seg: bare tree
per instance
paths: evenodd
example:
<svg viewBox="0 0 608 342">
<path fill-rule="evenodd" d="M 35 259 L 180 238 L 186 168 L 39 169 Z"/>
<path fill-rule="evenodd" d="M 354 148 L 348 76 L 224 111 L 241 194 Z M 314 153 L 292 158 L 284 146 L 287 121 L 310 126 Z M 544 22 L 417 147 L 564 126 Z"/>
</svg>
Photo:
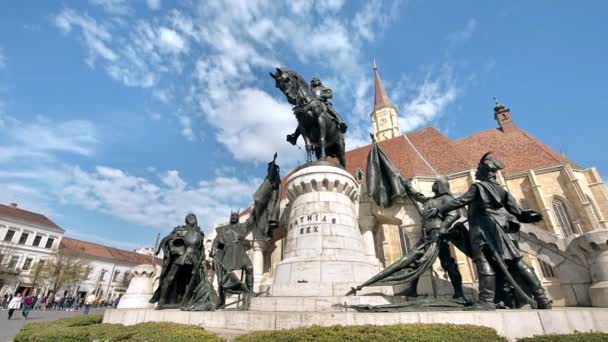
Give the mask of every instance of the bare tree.
<svg viewBox="0 0 608 342">
<path fill-rule="evenodd" d="M 0 277 L 8 275 L 14 275 L 18 273 L 15 267 L 15 265 L 11 265 L 11 260 L 15 253 L 16 244 L 11 242 L 0 242 Z"/>
<path fill-rule="evenodd" d="M 34 272 L 36 275 L 37 281 L 50 284 L 51 285 L 50 289 L 55 292 L 63 287 L 75 284 L 86 279 L 87 277 L 87 263 L 82 257 L 82 255 L 71 251 L 59 250 L 56 256 L 42 264 L 38 263 Z"/>
</svg>

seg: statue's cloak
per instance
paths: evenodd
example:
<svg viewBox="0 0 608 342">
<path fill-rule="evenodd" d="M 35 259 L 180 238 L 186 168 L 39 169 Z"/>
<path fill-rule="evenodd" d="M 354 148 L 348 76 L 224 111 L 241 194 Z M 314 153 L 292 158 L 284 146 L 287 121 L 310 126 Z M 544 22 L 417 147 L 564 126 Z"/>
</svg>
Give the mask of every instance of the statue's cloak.
<svg viewBox="0 0 608 342">
<path fill-rule="evenodd" d="M 252 223 L 253 240 L 271 240 L 272 229 L 278 226 L 280 210 L 281 181 L 278 167 L 272 161 L 269 165 L 268 175 L 256 191 L 254 195 L 254 203 L 252 215 Z"/>
<path fill-rule="evenodd" d="M 388 207 L 392 206 L 395 200 L 405 195 L 406 191 L 401 181 L 402 177 L 399 171 L 389 158 L 381 148 L 378 143 L 374 141 L 371 149 L 368 155 L 367 164 L 366 185 L 370 196 L 379 207 Z"/>
</svg>

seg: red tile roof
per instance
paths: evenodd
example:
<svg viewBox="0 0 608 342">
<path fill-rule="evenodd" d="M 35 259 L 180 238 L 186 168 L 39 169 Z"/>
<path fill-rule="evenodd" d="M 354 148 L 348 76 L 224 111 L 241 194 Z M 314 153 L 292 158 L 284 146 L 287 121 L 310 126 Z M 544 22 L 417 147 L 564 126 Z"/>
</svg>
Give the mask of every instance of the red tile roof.
<svg viewBox="0 0 608 342">
<path fill-rule="evenodd" d="M 449 174 L 476 168 L 480 158 L 486 152 L 491 151 L 506 164 L 505 174 L 561 164 L 567 164 L 578 167 L 575 163 L 552 149 L 524 130 L 515 126 L 510 131 L 504 132 L 498 128 L 480 132 L 467 137 L 455 140 L 451 140 L 433 127 L 429 127 L 380 142 L 380 145 L 405 177 L 422 176 L 434 176 L 438 174 Z M 356 175 L 357 168 L 366 171 L 367 157 L 372 144 L 369 144 L 346 152 L 347 169 L 351 174 Z M 287 178 L 294 172 L 292 171 L 283 178 L 283 199 L 285 196 L 285 185 Z"/>
<path fill-rule="evenodd" d="M 64 237 L 61 241 L 59 249 L 80 253 L 86 256 L 110 261 L 126 263 L 135 265 L 144 264 L 151 264 L 152 260 L 152 256 L 137 253 L 85 241 Z M 157 258 L 157 264 L 162 263 L 161 260 Z"/>
<path fill-rule="evenodd" d="M 459 156 L 465 160 L 467 165 L 471 168 L 476 167 L 479 160 L 485 151 L 493 151 L 496 156 L 506 164 L 506 168 L 503 172 L 507 174 L 509 173 L 534 169 L 560 164 L 577 165 L 564 156 L 558 153 L 522 129 L 516 127 L 507 133 L 499 129 L 494 129 L 482 132 L 454 141 L 453 144 L 457 151 Z"/>
<path fill-rule="evenodd" d="M 44 215 L 37 213 L 21 209 L 17 207 L 9 206 L 0 204 L 0 217 L 21 221 L 58 230 L 61 232 L 64 232 L 64 230 Z"/>
</svg>

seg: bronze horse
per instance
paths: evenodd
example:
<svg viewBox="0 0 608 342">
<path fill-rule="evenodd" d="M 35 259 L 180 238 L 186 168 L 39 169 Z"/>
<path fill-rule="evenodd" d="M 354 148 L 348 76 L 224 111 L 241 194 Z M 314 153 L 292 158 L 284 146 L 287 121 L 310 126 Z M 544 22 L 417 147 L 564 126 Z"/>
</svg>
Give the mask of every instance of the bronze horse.
<svg viewBox="0 0 608 342">
<path fill-rule="evenodd" d="M 298 130 L 304 139 L 307 156 L 307 163 L 312 161 L 312 154 L 314 150 L 317 160 L 325 160 L 327 156 L 336 157 L 342 167 L 346 167 L 344 135 L 340 131 L 336 121 L 332 119 L 325 104 L 319 99 L 315 97 L 306 81 L 297 73 L 286 68 L 276 68 L 276 73 L 269 73 L 276 81 L 276 87 L 282 91 L 286 96 L 289 103 L 293 106 L 292 110 L 298 122 Z M 288 136 L 289 142 L 292 136 Z"/>
</svg>

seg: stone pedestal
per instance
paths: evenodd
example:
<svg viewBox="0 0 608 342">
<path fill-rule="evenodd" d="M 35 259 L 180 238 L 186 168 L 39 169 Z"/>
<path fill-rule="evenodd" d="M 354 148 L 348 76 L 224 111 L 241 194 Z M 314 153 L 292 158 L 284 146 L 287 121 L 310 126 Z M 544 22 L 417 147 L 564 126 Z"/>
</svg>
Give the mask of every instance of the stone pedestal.
<svg viewBox="0 0 608 342">
<path fill-rule="evenodd" d="M 131 270 L 132 277 L 125 295 L 121 299 L 118 305 L 118 309 L 141 309 L 154 308 L 155 304 L 148 303 L 153 294 L 154 282 L 157 272 L 156 268 L 152 265 L 143 265 L 138 265 Z"/>
<path fill-rule="evenodd" d="M 592 305 L 595 307 L 608 307 L 608 251 L 602 251 L 595 259 L 591 267 L 591 273 L 593 282 L 589 289 L 589 293 Z"/>
<path fill-rule="evenodd" d="M 358 204 L 359 188 L 354 178 L 346 171 L 332 163 L 316 162 L 303 167 L 291 175 L 285 184 L 291 209 L 288 222 L 284 258 L 276 267 L 272 289 L 272 296 L 343 296 L 350 288 L 367 280 L 380 270 L 380 265 L 371 260 L 366 250 L 359 228 L 356 209 Z"/>
</svg>

